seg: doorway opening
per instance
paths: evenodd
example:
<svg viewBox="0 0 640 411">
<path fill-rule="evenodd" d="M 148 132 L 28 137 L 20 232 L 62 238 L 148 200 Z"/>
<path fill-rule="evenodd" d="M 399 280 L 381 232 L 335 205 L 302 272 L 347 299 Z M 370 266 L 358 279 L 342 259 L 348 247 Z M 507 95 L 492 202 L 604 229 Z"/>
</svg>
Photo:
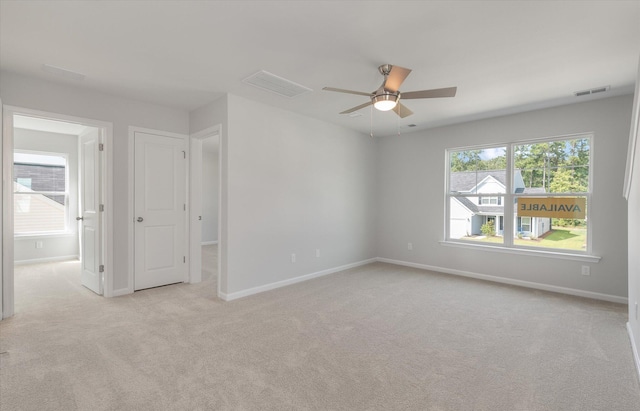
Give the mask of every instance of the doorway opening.
<svg viewBox="0 0 640 411">
<path fill-rule="evenodd" d="M 190 226 L 190 252 L 192 264 L 190 272 L 190 282 L 205 282 L 213 285 L 219 297 L 220 293 L 220 267 L 219 250 L 221 238 L 220 234 L 221 230 L 220 220 L 221 210 L 221 124 L 206 129 L 192 135 L 190 141 L 191 160 L 190 171 L 190 209 L 191 213 Z"/>
<path fill-rule="evenodd" d="M 108 271 L 112 247 L 110 222 L 110 173 L 108 166 L 111 151 L 105 149 L 111 143 L 111 124 L 12 107 L 5 107 L 3 121 L 3 172 L 6 183 L 3 190 L 3 243 L 2 312 L 3 318 L 39 305 L 66 300 L 74 295 L 109 295 L 111 279 Z"/>
</svg>

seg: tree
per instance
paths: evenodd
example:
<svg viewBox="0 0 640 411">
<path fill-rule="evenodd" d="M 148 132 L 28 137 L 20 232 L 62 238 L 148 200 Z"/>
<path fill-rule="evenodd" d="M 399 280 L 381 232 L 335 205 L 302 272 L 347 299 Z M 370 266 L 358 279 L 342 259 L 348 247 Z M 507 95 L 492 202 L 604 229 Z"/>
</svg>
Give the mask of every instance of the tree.
<svg viewBox="0 0 640 411">
<path fill-rule="evenodd" d="M 495 235 L 495 231 L 494 222 L 491 220 L 481 226 L 481 232 L 486 236 L 493 236 Z"/>
<path fill-rule="evenodd" d="M 556 171 L 560 166 L 565 165 L 567 155 L 565 141 L 548 142 L 522 145 L 515 147 L 514 157 L 515 159 L 515 167 L 520 170 L 527 187 L 540 187 L 548 189 L 551 182 Z"/>
<path fill-rule="evenodd" d="M 452 172 L 465 171 L 474 171 L 479 169 L 478 166 L 482 161 L 480 156 L 481 150 L 470 150 L 466 151 L 454 152 L 451 155 L 450 164 Z"/>
<path fill-rule="evenodd" d="M 562 193 L 585 192 L 587 191 L 587 187 L 583 185 L 578 177 L 575 168 L 561 168 L 555 172 L 553 180 L 550 185 L 550 191 L 556 193 Z M 565 226 L 569 225 L 576 226 L 582 224 L 583 221 L 578 219 L 574 219 L 554 218 L 552 222 L 553 225 Z"/>
</svg>

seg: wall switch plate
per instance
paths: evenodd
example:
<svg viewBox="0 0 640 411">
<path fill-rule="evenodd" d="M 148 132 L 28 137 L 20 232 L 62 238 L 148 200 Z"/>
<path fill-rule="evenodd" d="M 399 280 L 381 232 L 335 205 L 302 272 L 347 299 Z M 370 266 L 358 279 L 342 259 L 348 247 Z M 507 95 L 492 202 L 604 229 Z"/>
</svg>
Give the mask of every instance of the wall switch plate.
<svg viewBox="0 0 640 411">
<path fill-rule="evenodd" d="M 296 262 L 296 255 L 297 254 L 293 253 L 291 255 L 291 262 L 294 263 Z"/>
<path fill-rule="evenodd" d="M 316 249 L 316 257 L 319 258 L 320 256 L 320 249 Z"/>
<path fill-rule="evenodd" d="M 36 241 L 36 249 L 42 249 L 43 247 L 43 241 Z"/>
<path fill-rule="evenodd" d="M 590 274 L 590 266 L 583 265 L 581 270 L 581 274 L 585 276 L 589 276 Z"/>
<path fill-rule="evenodd" d="M 413 250 L 413 245 L 410 241 L 407 245 L 408 250 Z"/>
</svg>

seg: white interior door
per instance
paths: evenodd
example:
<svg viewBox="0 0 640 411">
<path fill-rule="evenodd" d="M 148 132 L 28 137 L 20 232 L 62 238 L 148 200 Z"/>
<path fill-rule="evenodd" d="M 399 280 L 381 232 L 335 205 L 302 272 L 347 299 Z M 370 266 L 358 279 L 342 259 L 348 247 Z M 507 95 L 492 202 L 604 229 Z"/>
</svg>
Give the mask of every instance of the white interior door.
<svg viewBox="0 0 640 411">
<path fill-rule="evenodd" d="M 80 191 L 79 195 L 80 201 L 79 210 L 80 214 L 77 218 L 80 222 L 80 247 L 82 271 L 81 276 L 81 281 L 83 285 L 98 294 L 102 294 L 102 275 L 100 271 L 101 257 L 101 217 L 99 209 L 100 205 L 101 180 L 100 175 L 101 166 L 100 151 L 100 131 L 96 128 L 89 128 L 89 130 L 80 136 Z"/>
<path fill-rule="evenodd" d="M 135 214 L 134 245 L 134 289 L 137 290 L 186 281 L 186 250 L 185 227 L 186 205 L 186 160 L 184 139 L 156 135 L 135 131 L 134 142 L 134 210 Z"/>
</svg>

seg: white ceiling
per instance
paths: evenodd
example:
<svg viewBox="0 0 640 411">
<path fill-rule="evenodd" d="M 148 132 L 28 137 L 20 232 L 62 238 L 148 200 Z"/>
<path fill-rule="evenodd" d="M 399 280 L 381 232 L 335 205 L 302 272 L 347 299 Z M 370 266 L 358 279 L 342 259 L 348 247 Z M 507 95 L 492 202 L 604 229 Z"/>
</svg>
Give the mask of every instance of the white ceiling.
<svg viewBox="0 0 640 411">
<path fill-rule="evenodd" d="M 408 130 L 407 124 L 417 124 L 417 129 L 632 92 L 640 51 L 640 1 L 215 1 L 1 1 L 0 12 L 0 69 L 188 110 L 196 109 L 226 92 L 369 133 L 372 122 L 374 134 L 389 135 Z M 370 92 L 382 83 L 376 67 L 384 62 L 414 69 L 401 88 L 405 91 L 458 86 L 456 98 L 403 101 L 416 114 L 400 120 L 394 113 L 361 110 L 362 116 L 354 118 L 337 113 L 366 101 L 366 97 L 321 91 L 323 85 Z M 241 80 L 261 69 L 315 90 L 291 100 L 250 86 Z M 67 79 L 42 70 L 43 63 L 85 74 L 85 80 Z M 610 85 L 610 92 L 580 98 L 572 96 L 574 91 Z"/>
</svg>

